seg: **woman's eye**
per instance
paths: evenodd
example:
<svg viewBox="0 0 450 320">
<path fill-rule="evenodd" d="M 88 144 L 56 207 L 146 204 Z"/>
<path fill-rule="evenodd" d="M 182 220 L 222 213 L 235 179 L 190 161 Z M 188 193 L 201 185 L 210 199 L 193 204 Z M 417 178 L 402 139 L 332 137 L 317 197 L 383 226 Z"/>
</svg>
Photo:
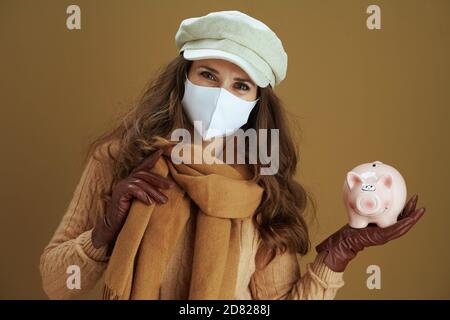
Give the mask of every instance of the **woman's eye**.
<svg viewBox="0 0 450 320">
<path fill-rule="evenodd" d="M 242 83 L 237 83 L 236 86 L 237 89 L 247 91 L 249 90 L 249 88 L 246 84 Z"/>
<path fill-rule="evenodd" d="M 214 80 L 213 81 L 215 80 L 213 75 L 210 73 L 206 71 L 202 71 L 204 72 L 201 72 L 201 75 L 206 78 L 210 80 Z"/>
</svg>

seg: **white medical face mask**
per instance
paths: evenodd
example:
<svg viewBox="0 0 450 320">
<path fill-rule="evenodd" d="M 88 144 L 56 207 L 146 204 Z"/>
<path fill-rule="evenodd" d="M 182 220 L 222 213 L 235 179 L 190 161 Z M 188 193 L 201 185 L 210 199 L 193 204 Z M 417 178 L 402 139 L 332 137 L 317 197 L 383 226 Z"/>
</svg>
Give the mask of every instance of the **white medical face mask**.
<svg viewBox="0 0 450 320">
<path fill-rule="evenodd" d="M 193 84 L 186 76 L 185 85 L 185 90 L 182 102 L 185 112 L 192 122 L 196 131 L 206 140 L 219 136 L 224 136 L 232 134 L 242 126 L 247 123 L 250 113 L 260 98 L 253 101 L 247 101 L 232 94 L 224 88 L 200 86 Z"/>
</svg>

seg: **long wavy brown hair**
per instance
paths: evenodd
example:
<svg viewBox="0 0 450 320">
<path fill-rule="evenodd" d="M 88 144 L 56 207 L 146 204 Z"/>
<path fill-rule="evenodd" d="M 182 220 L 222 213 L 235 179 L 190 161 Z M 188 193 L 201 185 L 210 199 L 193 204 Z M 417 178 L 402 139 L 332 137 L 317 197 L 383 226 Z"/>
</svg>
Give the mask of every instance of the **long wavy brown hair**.
<svg viewBox="0 0 450 320">
<path fill-rule="evenodd" d="M 259 175 L 261 164 L 250 164 L 253 174 L 253 178 L 264 190 L 263 199 L 253 217 L 253 221 L 258 230 L 262 241 L 258 252 L 266 257 L 264 265 L 270 262 L 278 253 L 291 252 L 304 255 L 310 250 L 310 241 L 305 216 L 306 209 L 310 209 L 314 214 L 316 210 L 315 200 L 300 183 L 294 180 L 299 154 L 289 128 L 286 113 L 280 100 L 270 87 L 258 88 L 260 99 L 250 115 L 247 123 L 242 129 L 279 129 L 279 167 L 276 175 Z M 118 125 L 96 138 L 88 146 L 85 162 L 92 156 L 96 157 L 96 150 L 112 141 L 118 141 L 120 146 L 114 155 L 109 149 L 107 153 L 111 164 L 112 184 L 128 176 L 132 170 L 156 149 L 169 142 L 172 131 L 177 128 L 186 128 L 191 125 L 184 113 L 181 103 L 184 93 L 184 75 L 188 73 L 192 61 L 186 60 L 181 54 L 161 69 L 156 77 L 150 81 L 137 103 L 123 114 L 119 115 Z M 111 197 L 111 188 L 102 194 L 102 200 L 109 204 Z M 269 138 L 267 149 L 271 151 Z"/>
</svg>

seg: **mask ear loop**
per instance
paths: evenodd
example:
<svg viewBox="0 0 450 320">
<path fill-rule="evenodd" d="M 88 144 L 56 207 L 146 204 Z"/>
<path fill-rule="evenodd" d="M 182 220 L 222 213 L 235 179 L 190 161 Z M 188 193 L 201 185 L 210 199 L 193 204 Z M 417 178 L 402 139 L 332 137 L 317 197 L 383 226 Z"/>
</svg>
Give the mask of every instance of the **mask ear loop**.
<svg viewBox="0 0 450 320">
<path fill-rule="evenodd" d="M 184 74 L 184 79 L 183 83 L 186 83 L 187 81 L 191 82 L 188 77 L 188 73 L 187 70 Z"/>
<path fill-rule="evenodd" d="M 257 93 L 257 97 L 256 100 L 253 100 L 257 103 L 258 103 L 261 97 L 261 89 L 258 85 Z"/>
</svg>

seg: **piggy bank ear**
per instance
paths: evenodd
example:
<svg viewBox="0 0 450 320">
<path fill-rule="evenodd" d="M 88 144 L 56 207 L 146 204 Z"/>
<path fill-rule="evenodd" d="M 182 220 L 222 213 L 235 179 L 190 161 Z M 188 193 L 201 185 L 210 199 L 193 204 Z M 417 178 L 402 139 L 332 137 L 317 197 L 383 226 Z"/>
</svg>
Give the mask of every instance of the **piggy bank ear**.
<svg viewBox="0 0 450 320">
<path fill-rule="evenodd" d="M 385 186 L 389 189 L 391 188 L 392 184 L 392 176 L 388 174 L 385 174 L 379 178 L 379 183 L 383 184 Z"/>
<path fill-rule="evenodd" d="M 361 176 L 360 176 L 356 173 L 351 171 L 347 173 L 347 183 L 349 187 L 350 190 L 352 190 L 355 185 L 358 184 L 362 184 L 363 181 L 362 180 Z"/>
</svg>

